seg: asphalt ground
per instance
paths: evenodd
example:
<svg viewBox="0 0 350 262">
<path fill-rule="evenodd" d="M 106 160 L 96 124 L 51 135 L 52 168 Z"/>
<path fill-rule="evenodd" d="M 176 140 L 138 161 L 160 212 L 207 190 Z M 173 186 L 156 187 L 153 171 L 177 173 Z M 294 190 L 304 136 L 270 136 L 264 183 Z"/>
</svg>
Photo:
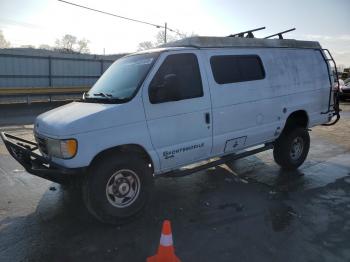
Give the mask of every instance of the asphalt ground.
<svg viewBox="0 0 350 262">
<path fill-rule="evenodd" d="M 95 221 L 84 208 L 79 192 L 66 190 L 59 185 L 28 174 L 7 152 L 0 141 L 0 261 L 144 261 L 156 252 L 159 241 L 162 220 L 171 219 L 176 254 L 183 261 L 350 261 L 350 102 L 342 103 L 342 117 L 337 125 L 330 127 L 314 127 L 311 132 L 311 149 L 306 161 L 297 172 L 284 172 L 274 163 L 271 150 L 223 165 L 180 178 L 156 178 L 154 192 L 151 202 L 138 218 L 123 226 L 108 226 Z M 26 107 L 0 108 L 0 129 L 32 139 L 32 122 L 36 114 L 47 110 L 47 106 L 38 104 Z"/>
</svg>

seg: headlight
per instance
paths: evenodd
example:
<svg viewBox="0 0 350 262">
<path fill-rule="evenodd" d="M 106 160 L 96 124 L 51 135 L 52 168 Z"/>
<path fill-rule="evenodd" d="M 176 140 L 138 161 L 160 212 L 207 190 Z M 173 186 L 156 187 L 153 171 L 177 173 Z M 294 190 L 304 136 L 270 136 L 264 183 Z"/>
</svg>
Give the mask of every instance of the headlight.
<svg viewBox="0 0 350 262">
<path fill-rule="evenodd" d="M 60 140 L 48 138 L 47 141 L 47 145 L 48 155 L 59 158 L 68 159 L 72 158 L 76 155 L 77 151 L 77 141 L 74 139 Z"/>
</svg>

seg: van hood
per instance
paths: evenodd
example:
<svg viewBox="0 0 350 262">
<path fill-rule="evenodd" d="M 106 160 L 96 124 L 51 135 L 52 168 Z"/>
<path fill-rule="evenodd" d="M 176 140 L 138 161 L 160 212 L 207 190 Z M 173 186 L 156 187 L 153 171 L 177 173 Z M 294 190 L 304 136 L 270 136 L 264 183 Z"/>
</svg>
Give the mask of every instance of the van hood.
<svg viewBox="0 0 350 262">
<path fill-rule="evenodd" d="M 123 110 L 128 103 L 124 104 L 105 104 L 95 103 L 73 102 L 66 105 L 53 109 L 38 116 L 35 121 L 34 130 L 37 133 L 46 135 L 55 138 L 65 137 L 81 133 L 92 132 L 90 131 L 107 128 L 114 126 L 126 124 L 129 122 L 135 122 L 139 120 L 139 117 L 134 118 L 133 114 L 128 114 Z"/>
</svg>

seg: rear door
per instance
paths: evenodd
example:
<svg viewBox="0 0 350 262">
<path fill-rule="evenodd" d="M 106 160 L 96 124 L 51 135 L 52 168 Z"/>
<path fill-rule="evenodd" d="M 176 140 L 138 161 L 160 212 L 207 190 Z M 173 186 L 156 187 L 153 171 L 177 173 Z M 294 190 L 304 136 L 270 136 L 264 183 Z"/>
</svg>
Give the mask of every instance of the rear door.
<svg viewBox="0 0 350 262">
<path fill-rule="evenodd" d="M 143 98 L 147 123 L 151 138 L 152 143 L 159 157 L 162 171 L 166 171 L 209 157 L 211 152 L 212 144 L 211 104 L 208 85 L 201 61 L 202 59 L 198 51 L 177 53 L 166 52 L 161 55 L 147 80 L 145 81 L 143 89 Z M 175 101 L 161 100 L 154 102 L 150 96 L 149 87 L 153 85 L 161 85 L 163 79 L 170 75 L 176 76 L 178 93 Z M 168 90 L 162 90 L 162 92 L 171 92 Z"/>
</svg>

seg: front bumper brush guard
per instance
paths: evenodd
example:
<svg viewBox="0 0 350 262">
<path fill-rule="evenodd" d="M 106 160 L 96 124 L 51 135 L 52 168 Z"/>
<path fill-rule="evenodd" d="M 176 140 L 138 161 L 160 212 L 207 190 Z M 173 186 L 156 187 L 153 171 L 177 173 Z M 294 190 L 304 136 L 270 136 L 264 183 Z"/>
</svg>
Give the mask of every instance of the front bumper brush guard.
<svg viewBox="0 0 350 262">
<path fill-rule="evenodd" d="M 73 174 L 81 173 L 83 171 L 80 169 L 74 169 L 66 168 L 60 165 L 53 162 L 49 159 L 45 157 L 34 152 L 38 149 L 37 143 L 32 142 L 16 136 L 3 132 L 0 133 L 0 134 L 3 141 L 7 149 L 11 156 L 19 162 L 25 169 L 29 173 L 36 176 L 61 184 L 67 184 L 71 178 Z"/>
</svg>

